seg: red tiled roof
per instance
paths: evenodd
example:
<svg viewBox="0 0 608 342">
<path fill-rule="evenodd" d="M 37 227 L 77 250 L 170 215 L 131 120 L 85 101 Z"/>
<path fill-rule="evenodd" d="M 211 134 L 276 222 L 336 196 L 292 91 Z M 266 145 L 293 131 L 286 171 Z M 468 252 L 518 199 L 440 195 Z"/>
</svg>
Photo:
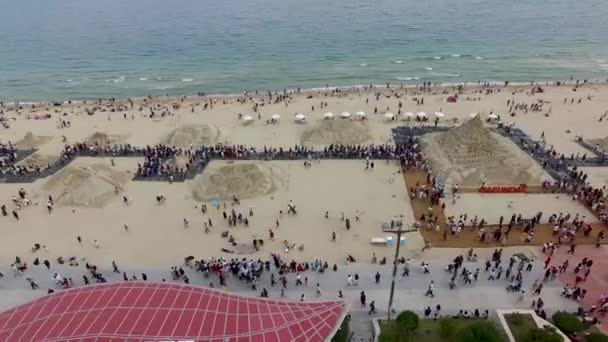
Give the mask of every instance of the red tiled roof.
<svg viewBox="0 0 608 342">
<path fill-rule="evenodd" d="M 187 285 L 166 283 L 123 282 L 111 284 L 102 284 L 70 289 L 52 294 L 6 311 L 0 314 L 0 341 L 223 341 L 263 341 L 328 341 L 337 330 L 348 310 L 345 302 L 338 300 L 303 302 L 268 299 L 244 296 L 216 290 Z"/>
</svg>

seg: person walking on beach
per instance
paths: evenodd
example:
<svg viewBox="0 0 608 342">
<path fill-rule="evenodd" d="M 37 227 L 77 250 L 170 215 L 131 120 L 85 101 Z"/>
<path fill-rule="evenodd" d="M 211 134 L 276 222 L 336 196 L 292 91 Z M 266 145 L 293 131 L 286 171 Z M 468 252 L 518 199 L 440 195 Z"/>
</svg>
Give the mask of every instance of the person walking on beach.
<svg viewBox="0 0 608 342">
<path fill-rule="evenodd" d="M 35 290 L 39 288 L 39 285 L 36 283 L 35 282 L 32 278 L 26 278 L 26 279 L 29 283 L 31 288 L 33 289 L 31 290 Z"/>
<path fill-rule="evenodd" d="M 361 305 L 362 307 L 366 307 L 366 296 L 364 291 L 361 291 L 360 298 Z"/>
<path fill-rule="evenodd" d="M 376 301 L 374 301 L 370 302 L 370 306 L 369 304 L 370 309 L 368 313 L 368 315 L 371 315 L 377 313 L 376 311 L 375 302 Z"/>
<path fill-rule="evenodd" d="M 115 261 L 112 261 L 113 272 L 116 273 L 120 273 L 120 272 Z"/>
<path fill-rule="evenodd" d="M 434 281 L 431 280 L 429 284 L 426 292 L 425 295 L 426 296 L 434 297 L 434 291 L 433 293 L 434 285 Z"/>
<path fill-rule="evenodd" d="M 336 240 L 336 233 L 334 232 L 332 232 L 331 242 L 334 242 L 335 244 Z"/>
<path fill-rule="evenodd" d="M 377 285 L 379 284 L 381 276 L 379 272 L 377 272 L 375 276 L 375 281 Z"/>
</svg>

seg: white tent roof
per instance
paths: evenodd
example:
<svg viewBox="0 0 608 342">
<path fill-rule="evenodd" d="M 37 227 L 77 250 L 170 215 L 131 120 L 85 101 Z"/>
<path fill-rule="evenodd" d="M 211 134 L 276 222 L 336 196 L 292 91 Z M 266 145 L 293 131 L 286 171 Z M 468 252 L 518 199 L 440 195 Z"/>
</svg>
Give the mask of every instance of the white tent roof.
<svg viewBox="0 0 608 342">
<path fill-rule="evenodd" d="M 341 117 L 346 118 L 350 117 L 350 113 L 346 112 L 342 112 L 340 115 Z"/>
<path fill-rule="evenodd" d="M 421 111 L 422 112 L 418 112 L 417 115 L 419 117 L 426 117 L 427 115 L 426 113 Z"/>
<path fill-rule="evenodd" d="M 244 121 L 249 121 L 254 120 L 252 119 L 254 118 L 249 115 L 245 115 L 243 118 Z"/>
<path fill-rule="evenodd" d="M 299 113 L 295 115 L 295 119 L 298 120 L 303 120 L 307 117 L 304 115 Z"/>
<path fill-rule="evenodd" d="M 471 113 L 470 116 L 472 118 L 476 117 L 478 114 L 479 113 Z"/>
<path fill-rule="evenodd" d="M 271 119 L 277 120 L 280 119 L 280 115 L 278 114 L 273 114 L 271 117 Z"/>
<path fill-rule="evenodd" d="M 412 117 L 415 115 L 411 112 L 407 112 L 403 115 L 405 116 L 408 117 Z"/>
<path fill-rule="evenodd" d="M 326 112 L 324 115 L 325 118 L 333 118 L 334 116 L 334 114 L 330 112 Z"/>
<path fill-rule="evenodd" d="M 364 116 L 366 115 L 365 112 L 361 111 L 357 112 L 356 111 L 356 116 Z"/>
<path fill-rule="evenodd" d="M 499 116 L 497 114 L 491 113 L 493 114 L 489 114 L 488 117 L 491 119 L 497 119 Z"/>
<path fill-rule="evenodd" d="M 394 115 L 392 112 L 388 112 L 384 114 L 385 117 L 391 119 L 395 116 Z"/>
<path fill-rule="evenodd" d="M 436 117 L 444 117 L 444 114 L 441 112 L 436 112 L 434 113 Z"/>
</svg>

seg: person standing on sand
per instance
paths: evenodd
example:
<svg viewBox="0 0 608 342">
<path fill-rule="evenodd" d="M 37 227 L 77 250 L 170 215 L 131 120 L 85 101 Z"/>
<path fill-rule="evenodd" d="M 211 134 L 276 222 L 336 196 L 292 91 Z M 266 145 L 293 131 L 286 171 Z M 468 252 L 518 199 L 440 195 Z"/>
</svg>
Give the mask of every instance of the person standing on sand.
<svg viewBox="0 0 608 342">
<path fill-rule="evenodd" d="M 113 272 L 116 273 L 120 273 L 120 272 L 115 261 L 112 261 Z"/>
</svg>

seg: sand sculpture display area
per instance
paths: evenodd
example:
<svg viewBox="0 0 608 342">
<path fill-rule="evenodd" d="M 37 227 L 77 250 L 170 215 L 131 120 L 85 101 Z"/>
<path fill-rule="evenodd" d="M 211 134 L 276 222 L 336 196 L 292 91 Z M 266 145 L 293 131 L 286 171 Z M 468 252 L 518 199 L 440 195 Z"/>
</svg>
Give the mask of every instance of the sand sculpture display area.
<svg viewBox="0 0 608 342">
<path fill-rule="evenodd" d="M 175 129 L 162 139 L 161 143 L 171 146 L 186 147 L 204 145 L 212 145 L 219 141 L 220 132 L 217 127 L 205 124 L 184 124 Z"/>
<path fill-rule="evenodd" d="M 477 116 L 461 125 L 446 132 L 425 134 L 422 138 L 422 146 L 425 156 L 429 161 L 434 175 L 439 177 L 441 181 L 447 185 L 458 184 L 462 187 L 478 188 L 483 185 L 492 186 L 516 186 L 522 184 L 533 186 L 540 185 L 545 177 L 549 177 L 537 163 L 510 141 L 484 127 L 481 117 Z"/>
<path fill-rule="evenodd" d="M 123 186 L 127 183 L 130 177 L 127 173 L 114 170 L 110 166 L 102 164 L 94 164 L 90 165 L 70 165 L 48 179 L 48 180 L 42 187 L 43 191 L 52 195 L 56 204 L 63 206 L 101 208 L 116 198 L 116 191 L 122 191 Z"/>
<path fill-rule="evenodd" d="M 216 199 L 219 200 L 232 200 L 233 196 L 235 195 L 242 199 L 254 198 L 270 194 L 283 187 L 287 177 L 284 170 L 279 167 L 277 163 L 272 164 L 260 162 L 229 162 L 217 161 L 211 163 L 201 175 L 194 179 L 192 187 L 192 193 L 194 198 L 199 201 L 204 202 Z"/>
<path fill-rule="evenodd" d="M 371 139 L 370 130 L 368 126 L 364 122 L 341 119 L 335 119 L 333 120 L 325 120 L 317 122 L 311 127 L 305 129 L 301 136 L 301 143 L 308 145 L 318 145 L 341 144 L 349 145 L 350 144 L 360 144 L 365 143 Z"/>
</svg>

